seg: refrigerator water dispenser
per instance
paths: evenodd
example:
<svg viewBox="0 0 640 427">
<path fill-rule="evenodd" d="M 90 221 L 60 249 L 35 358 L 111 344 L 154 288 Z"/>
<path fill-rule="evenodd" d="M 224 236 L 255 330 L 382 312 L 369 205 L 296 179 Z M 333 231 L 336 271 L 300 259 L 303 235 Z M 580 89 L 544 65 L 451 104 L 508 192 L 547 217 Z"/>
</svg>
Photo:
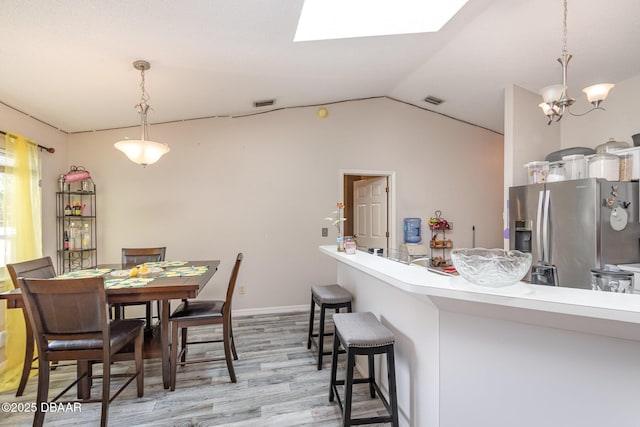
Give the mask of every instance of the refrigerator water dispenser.
<svg viewBox="0 0 640 427">
<path fill-rule="evenodd" d="M 532 220 L 523 219 L 525 220 L 515 220 L 515 248 L 513 249 L 523 252 L 528 253 L 532 253 Z"/>
</svg>

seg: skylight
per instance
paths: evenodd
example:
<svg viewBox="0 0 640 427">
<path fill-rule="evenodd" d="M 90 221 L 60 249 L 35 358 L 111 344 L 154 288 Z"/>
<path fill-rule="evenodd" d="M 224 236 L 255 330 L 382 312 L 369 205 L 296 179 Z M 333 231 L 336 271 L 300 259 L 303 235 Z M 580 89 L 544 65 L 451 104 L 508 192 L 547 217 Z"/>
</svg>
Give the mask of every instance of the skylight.
<svg viewBox="0 0 640 427">
<path fill-rule="evenodd" d="M 438 31 L 461 9 L 468 0 L 305 0 L 294 39 L 295 42 L 304 41 L 362 37 L 430 32 Z"/>
</svg>

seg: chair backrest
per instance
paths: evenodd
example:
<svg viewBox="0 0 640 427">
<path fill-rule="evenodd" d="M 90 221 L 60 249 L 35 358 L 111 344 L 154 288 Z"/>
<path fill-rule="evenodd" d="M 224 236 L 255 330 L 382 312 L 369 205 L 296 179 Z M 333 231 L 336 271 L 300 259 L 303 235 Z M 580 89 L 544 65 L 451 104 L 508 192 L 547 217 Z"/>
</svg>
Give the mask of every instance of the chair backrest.
<svg viewBox="0 0 640 427">
<path fill-rule="evenodd" d="M 106 296 L 103 277 L 52 280 L 44 279 L 35 279 L 20 277 L 19 282 L 25 304 L 32 326 L 40 354 L 47 352 L 49 340 L 101 340 L 102 344 L 93 349 L 103 348 L 109 339 L 108 316 Z"/>
<path fill-rule="evenodd" d="M 18 278 L 21 277 L 47 279 L 52 278 L 56 276 L 55 269 L 51 259 L 48 255 L 47 257 L 40 258 L 18 263 L 6 264 L 15 289 L 19 288 Z"/>
<path fill-rule="evenodd" d="M 147 262 L 151 262 L 164 261 L 165 259 L 166 247 L 154 247 L 150 248 L 122 248 L 122 266 L 133 266 Z"/>
<path fill-rule="evenodd" d="M 230 315 L 231 309 L 232 299 L 239 271 L 240 265 L 243 259 L 243 253 L 238 253 L 235 264 L 233 268 L 232 272 L 228 286 L 226 296 L 224 307 L 224 315 Z"/>
</svg>

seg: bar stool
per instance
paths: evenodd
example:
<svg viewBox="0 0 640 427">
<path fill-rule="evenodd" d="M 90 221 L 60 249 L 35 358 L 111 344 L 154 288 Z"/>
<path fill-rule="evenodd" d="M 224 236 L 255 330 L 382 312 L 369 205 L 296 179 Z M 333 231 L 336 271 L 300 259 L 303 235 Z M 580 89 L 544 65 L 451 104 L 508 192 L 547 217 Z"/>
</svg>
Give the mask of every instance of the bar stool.
<svg viewBox="0 0 640 427">
<path fill-rule="evenodd" d="M 395 338 L 392 332 L 382 325 L 371 312 L 362 313 L 341 313 L 334 315 L 335 334 L 333 347 L 331 373 L 331 379 L 329 401 L 334 401 L 335 396 L 342 412 L 343 426 L 347 426 L 374 423 L 390 423 L 394 426 L 398 426 L 398 415 L 394 355 L 394 346 Z M 388 412 L 388 416 L 351 419 L 352 403 L 352 392 L 353 384 L 368 383 L 371 395 L 374 399 L 377 393 Z M 389 401 L 386 400 L 375 381 L 374 366 L 374 354 L 386 354 L 388 375 Z M 368 359 L 368 378 L 354 378 L 355 355 L 366 355 Z M 346 349 L 347 359 L 347 364 L 345 380 L 337 380 L 338 349 L 340 344 Z M 344 394 L 344 407 L 337 389 L 337 385 L 345 385 Z"/>
<path fill-rule="evenodd" d="M 332 285 L 317 285 L 311 286 L 311 292 L 312 296 L 311 301 L 308 340 L 308 344 L 307 348 L 311 349 L 312 342 L 316 345 L 318 352 L 317 369 L 322 370 L 322 359 L 324 355 L 331 355 L 331 351 L 324 351 L 324 337 L 335 335 L 331 332 L 325 332 L 325 314 L 327 309 L 335 309 L 337 314 L 341 308 L 346 308 L 348 313 L 352 312 L 352 295 L 344 288 L 336 284 Z M 314 325 L 315 303 L 320 307 L 320 313 L 319 332 L 314 334 L 313 329 Z M 318 337 L 317 342 L 314 338 Z"/>
</svg>

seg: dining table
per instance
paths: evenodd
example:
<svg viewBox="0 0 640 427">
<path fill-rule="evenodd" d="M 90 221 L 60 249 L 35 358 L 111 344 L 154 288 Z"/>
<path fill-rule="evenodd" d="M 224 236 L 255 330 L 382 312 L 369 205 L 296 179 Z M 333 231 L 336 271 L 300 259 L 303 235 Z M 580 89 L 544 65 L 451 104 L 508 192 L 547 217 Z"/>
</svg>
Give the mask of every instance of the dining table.
<svg viewBox="0 0 640 427">
<path fill-rule="evenodd" d="M 161 357 L 163 385 L 166 390 L 170 387 L 170 345 L 169 338 L 170 332 L 169 321 L 171 300 L 194 299 L 212 278 L 220 264 L 220 260 L 205 260 L 203 261 L 162 261 L 146 263 L 145 271 L 139 267 L 137 275 L 131 276 L 131 268 L 125 268 L 120 264 L 102 264 L 90 269 L 73 271 L 60 274 L 55 278 L 74 278 L 104 276 L 105 280 L 107 303 L 153 302 L 160 301 L 159 327 L 155 333 L 145 336 L 144 355 L 145 359 Z M 8 309 L 25 309 L 20 288 L 0 293 L 0 300 L 6 300 Z M 78 384 L 78 398 L 87 400 L 90 396 L 90 382 L 81 380 Z M 89 363 L 78 363 L 78 375 L 80 376 L 90 368 Z M 25 354 L 25 360 L 31 361 L 33 357 L 33 348 L 31 345 L 31 354 Z M 32 337 L 31 325 L 26 321 L 27 335 Z"/>
</svg>

